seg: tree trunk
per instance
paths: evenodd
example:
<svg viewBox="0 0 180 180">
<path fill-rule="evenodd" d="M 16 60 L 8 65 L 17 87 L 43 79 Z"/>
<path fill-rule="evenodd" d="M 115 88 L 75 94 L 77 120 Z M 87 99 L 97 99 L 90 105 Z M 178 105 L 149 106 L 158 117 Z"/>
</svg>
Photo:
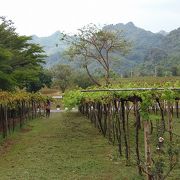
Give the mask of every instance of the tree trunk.
<svg viewBox="0 0 180 180">
<path fill-rule="evenodd" d="M 106 86 L 110 85 L 110 71 L 108 67 L 106 70 L 106 74 L 105 78 L 106 82 Z"/>
<path fill-rule="evenodd" d="M 92 82 L 98 86 L 100 86 L 102 85 L 98 83 L 93 77 L 90 73 L 88 68 L 86 64 L 85 68 L 89 77 Z"/>
</svg>

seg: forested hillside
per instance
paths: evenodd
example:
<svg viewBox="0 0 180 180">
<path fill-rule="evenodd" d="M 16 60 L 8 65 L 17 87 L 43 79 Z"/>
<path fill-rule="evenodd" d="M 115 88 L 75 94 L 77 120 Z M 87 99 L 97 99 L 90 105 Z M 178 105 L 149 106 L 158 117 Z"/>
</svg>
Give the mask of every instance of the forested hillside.
<svg viewBox="0 0 180 180">
<path fill-rule="evenodd" d="M 128 22 L 130 23 L 124 24 L 120 23 L 115 25 L 107 25 L 102 28 L 112 31 L 117 30 L 122 31 L 122 33 L 127 40 L 131 42 L 132 46 L 131 50 L 129 54 L 123 57 L 117 53 L 114 63 L 112 65 L 113 69 L 116 73 L 121 74 L 128 76 L 132 73 L 138 75 L 156 75 L 160 76 L 173 75 L 179 75 L 180 71 L 180 68 L 178 64 L 179 60 L 180 52 L 180 29 L 174 30 L 169 33 L 162 31 L 158 33 L 154 33 L 135 26 L 132 22 Z M 34 35 L 32 42 L 38 43 L 45 48 L 44 49 L 48 55 L 46 60 L 47 62 L 46 66 L 51 66 L 57 63 L 63 63 L 61 64 L 71 63 L 63 57 L 63 53 L 68 47 L 66 43 L 60 40 L 62 36 L 60 31 L 58 31 L 50 36 L 46 37 L 38 37 Z"/>
</svg>

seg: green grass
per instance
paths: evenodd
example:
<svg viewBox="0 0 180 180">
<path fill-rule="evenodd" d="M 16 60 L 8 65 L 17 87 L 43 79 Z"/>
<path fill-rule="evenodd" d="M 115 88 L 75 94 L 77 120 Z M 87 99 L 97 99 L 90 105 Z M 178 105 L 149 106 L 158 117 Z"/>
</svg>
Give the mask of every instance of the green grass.
<svg viewBox="0 0 180 180">
<path fill-rule="evenodd" d="M 20 180 L 33 179 L 64 180 L 69 179 L 67 180 L 83 179 L 92 180 L 96 179 L 105 180 L 138 180 L 143 179 L 137 175 L 137 170 L 135 166 L 126 167 L 124 157 L 120 161 L 118 157 L 117 147 L 109 144 L 106 138 L 103 137 L 93 126 L 88 120 L 78 113 L 54 113 L 50 119 L 39 119 L 31 121 L 27 126 L 28 131 L 17 132 L 14 135 L 7 139 L 7 147 L 1 150 L 0 161 L 0 179 L 4 180 L 15 179 Z"/>
<path fill-rule="evenodd" d="M 87 179 L 128 180 L 142 179 L 144 178 L 137 176 L 136 159 L 131 153 L 131 166 L 125 166 L 125 158 L 123 157 L 119 158 L 117 148 L 108 143 L 107 139 L 100 134 L 87 119 L 78 113 L 72 113 L 54 113 L 50 119 L 46 119 L 44 118 L 31 121 L 28 124 L 23 130 L 19 130 L 14 134 L 10 136 L 7 140 L 3 142 L 3 149 L 0 145 L 0 179 L 4 180 L 15 179 L 19 180 L 20 179 L 58 179 Z M 180 165 L 177 165 L 175 169 L 171 173 L 169 179 L 178 179 L 180 175 L 179 171 Z M 130 143 L 132 148 L 135 147 L 134 140 L 134 124 L 133 121 L 130 123 L 131 135 Z M 144 156 L 143 137 L 143 132 L 140 131 L 140 141 L 141 157 Z M 175 131 L 179 134 L 180 126 L 179 119 L 174 118 Z M 154 143 L 152 148 L 153 152 L 156 146 Z M 156 134 L 152 135 L 155 139 Z"/>
</svg>

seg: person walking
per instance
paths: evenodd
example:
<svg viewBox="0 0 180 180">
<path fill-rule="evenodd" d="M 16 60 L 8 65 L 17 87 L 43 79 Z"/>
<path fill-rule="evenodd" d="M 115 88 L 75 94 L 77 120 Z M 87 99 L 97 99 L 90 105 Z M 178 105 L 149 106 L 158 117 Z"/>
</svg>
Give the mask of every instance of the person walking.
<svg viewBox="0 0 180 180">
<path fill-rule="evenodd" d="M 50 100 L 47 100 L 45 110 L 46 108 L 46 118 L 49 118 L 50 116 L 50 110 L 51 108 L 50 107 L 51 103 L 50 105 Z"/>
</svg>

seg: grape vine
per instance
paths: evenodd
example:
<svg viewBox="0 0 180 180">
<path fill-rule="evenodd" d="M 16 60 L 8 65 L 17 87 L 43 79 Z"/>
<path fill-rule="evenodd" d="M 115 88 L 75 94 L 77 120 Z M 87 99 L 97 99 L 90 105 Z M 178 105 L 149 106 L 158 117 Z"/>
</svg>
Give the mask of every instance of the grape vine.
<svg viewBox="0 0 180 180">
<path fill-rule="evenodd" d="M 180 86 L 179 81 L 173 84 L 167 82 L 163 87 L 158 90 L 155 84 L 150 90 L 142 89 L 140 90 L 136 84 L 129 84 L 124 87 L 120 86 L 106 87 L 100 89 L 96 88 L 84 91 L 80 90 L 75 90 L 67 92 L 64 97 L 64 101 L 65 107 L 71 108 L 75 106 L 78 106 L 80 112 L 88 117 L 90 120 L 109 141 L 113 144 L 117 144 L 120 157 L 124 155 L 126 159 L 126 164 L 129 165 L 136 159 L 135 165 L 136 164 L 140 175 L 145 174 L 148 179 L 165 179 L 173 169 L 178 162 L 180 147 L 180 140 L 179 136 L 173 132 L 173 117 L 179 118 L 179 114 Z M 142 141 L 140 137 L 144 135 L 144 148 L 142 148 Z M 165 167 L 161 166 L 162 163 L 170 165 Z M 143 88 L 147 88 L 149 84 L 144 84 Z M 158 140 L 164 138 L 165 139 L 165 143 Z M 135 142 L 131 142 L 133 138 Z M 136 87 L 136 90 L 132 89 Z"/>
<path fill-rule="evenodd" d="M 31 119 L 33 119 L 41 115 L 43 108 L 43 106 L 46 101 L 47 97 L 40 95 L 42 94 L 36 93 L 30 93 L 23 91 L 12 92 L 0 91 L 0 133 L 2 133 L 2 138 L 6 138 L 8 134 L 15 130 L 15 128 L 19 123 L 19 125 L 21 129 L 26 120 Z"/>
</svg>

